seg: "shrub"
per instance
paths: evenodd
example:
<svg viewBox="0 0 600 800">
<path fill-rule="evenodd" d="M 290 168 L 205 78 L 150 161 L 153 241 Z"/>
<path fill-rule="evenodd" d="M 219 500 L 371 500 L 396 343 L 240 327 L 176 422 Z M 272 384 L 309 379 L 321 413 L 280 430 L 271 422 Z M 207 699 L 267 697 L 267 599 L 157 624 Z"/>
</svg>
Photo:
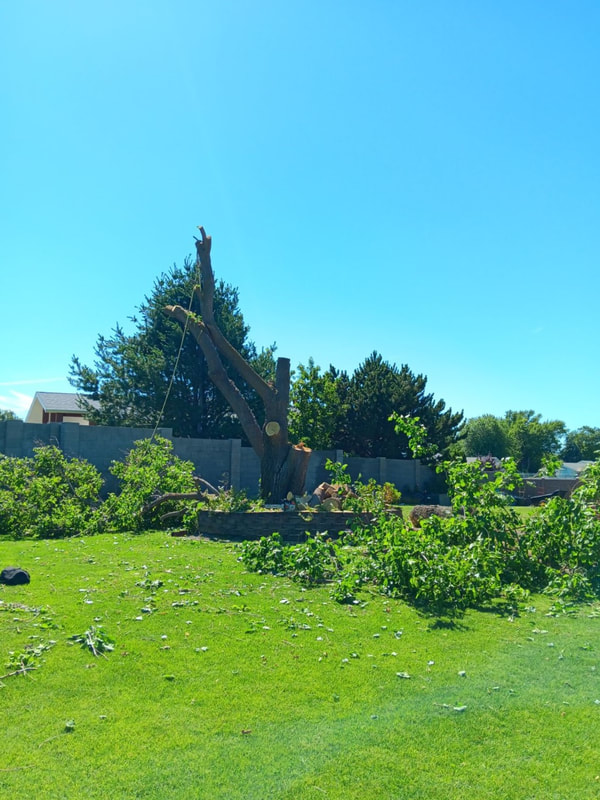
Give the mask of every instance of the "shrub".
<svg viewBox="0 0 600 800">
<path fill-rule="evenodd" d="M 538 564 L 538 570 L 541 575 L 541 587 L 547 592 L 562 598 L 577 599 L 587 599 L 598 596 L 600 592 L 600 462 L 595 462 L 586 469 L 579 484 L 569 499 L 553 497 L 526 522 L 522 545 L 527 548 L 532 560 Z"/>
<path fill-rule="evenodd" d="M 373 523 L 357 527 L 333 542 L 318 536 L 302 545 L 284 546 L 278 535 L 243 545 L 242 559 L 250 569 L 284 574 L 306 585 L 331 581 L 332 595 L 338 602 L 353 602 L 361 587 L 371 586 L 386 594 L 399 597 L 426 612 L 446 616 L 461 615 L 466 608 L 481 606 L 501 599 L 513 608 L 533 590 L 554 594 L 561 603 L 600 596 L 600 464 L 593 464 L 585 473 L 580 486 L 569 500 L 554 498 L 531 516 L 525 527 L 513 507 L 512 493 L 522 482 L 513 461 L 507 459 L 502 470 L 490 471 L 481 463 L 447 462 L 439 468 L 446 471 L 453 512 L 451 517 L 432 516 L 424 519 L 416 530 L 401 518 L 381 512 L 384 487 L 366 485 L 353 500 L 357 509 L 376 512 Z"/>
<path fill-rule="evenodd" d="M 167 493 L 190 493 L 196 491 L 196 484 L 193 476 L 194 466 L 192 462 L 181 460 L 173 452 L 172 442 L 162 437 L 136 441 L 123 462 L 113 461 L 110 472 L 117 477 L 121 484 L 119 494 L 111 493 L 102 507 L 103 526 L 107 529 L 121 531 L 139 531 L 144 529 L 165 527 L 164 515 L 174 511 L 185 512 L 185 506 L 178 500 L 166 502 L 142 514 L 142 509 L 152 501 Z"/>
<path fill-rule="evenodd" d="M 53 445 L 34 448 L 34 458 L 20 458 L 0 457 L 0 533 L 15 538 L 52 538 L 95 533 L 98 529 L 98 519 L 99 493 L 102 486 L 102 479 L 97 469 L 84 460 L 65 457 L 61 450 Z"/>
</svg>

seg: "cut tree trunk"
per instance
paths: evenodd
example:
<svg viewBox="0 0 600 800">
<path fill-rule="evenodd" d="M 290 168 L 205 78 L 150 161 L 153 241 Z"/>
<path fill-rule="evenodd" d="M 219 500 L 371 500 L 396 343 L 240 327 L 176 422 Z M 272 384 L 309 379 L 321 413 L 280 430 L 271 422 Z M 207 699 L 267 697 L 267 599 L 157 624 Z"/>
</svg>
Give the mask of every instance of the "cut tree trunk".
<svg viewBox="0 0 600 800">
<path fill-rule="evenodd" d="M 282 502 L 289 494 L 298 495 L 303 494 L 310 453 L 308 448 L 291 444 L 288 438 L 288 424 L 290 377 L 290 361 L 285 358 L 277 358 L 275 384 L 267 383 L 245 360 L 224 336 L 216 324 L 213 305 L 214 291 L 214 277 L 211 261 L 211 239 L 200 226 L 201 238 L 196 240 L 197 264 L 201 280 L 195 292 L 200 306 L 200 316 L 181 306 L 166 306 L 165 313 L 185 326 L 194 337 L 205 357 L 210 378 L 228 402 L 237 416 L 248 439 L 261 462 L 261 497 L 272 503 Z M 227 374 L 222 359 L 227 360 L 240 376 L 261 398 L 265 411 L 265 425 L 261 428 L 246 400 Z"/>
<path fill-rule="evenodd" d="M 261 460 L 261 497 L 268 502 L 277 503 L 285 499 L 290 495 L 297 496 L 303 494 L 308 466 L 311 453 L 309 449 L 286 442 L 273 441 L 273 437 L 269 437 L 265 434 L 264 454 Z"/>
</svg>

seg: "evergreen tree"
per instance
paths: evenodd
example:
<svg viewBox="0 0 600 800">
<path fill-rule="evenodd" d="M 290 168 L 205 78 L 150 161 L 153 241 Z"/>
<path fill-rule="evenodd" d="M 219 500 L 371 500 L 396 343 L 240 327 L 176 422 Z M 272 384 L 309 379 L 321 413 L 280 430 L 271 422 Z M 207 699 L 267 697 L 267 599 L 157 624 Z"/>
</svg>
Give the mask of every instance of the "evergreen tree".
<svg viewBox="0 0 600 800">
<path fill-rule="evenodd" d="M 177 367 L 160 423 L 164 427 L 171 427 L 175 435 L 206 438 L 244 438 L 241 427 L 229 405 L 211 381 L 205 359 L 196 341 L 190 336 L 182 337 L 182 327 L 163 312 L 166 305 L 189 306 L 194 286 L 198 281 L 197 270 L 191 260 L 186 260 L 182 268 L 174 267 L 155 281 L 151 294 L 145 298 L 136 315 L 131 318 L 135 328 L 133 334 L 126 334 L 118 324 L 110 337 L 99 335 L 95 349 L 96 359 L 93 367 L 85 366 L 73 355 L 69 380 L 84 397 L 99 401 L 99 407 L 87 406 L 89 419 L 96 424 L 154 427 L 158 420 L 176 363 Z M 215 287 L 214 304 L 215 318 L 229 341 L 256 370 L 270 380 L 274 373 L 273 347 L 259 353 L 248 337 L 249 330 L 240 311 L 237 290 L 220 280 Z M 260 415 L 261 406 L 254 394 L 232 369 L 229 376 L 238 386 L 256 413 Z M 194 296 L 191 311 L 198 313 L 197 300 Z"/>
<path fill-rule="evenodd" d="M 407 437 L 395 433 L 394 424 L 389 418 L 393 411 L 403 415 L 417 416 L 428 432 L 428 441 L 436 446 L 438 452 L 445 454 L 458 437 L 463 423 L 463 414 L 447 409 L 443 400 L 435 401 L 432 394 L 426 393 L 427 378 L 423 375 L 415 375 L 406 364 L 400 368 L 384 360 L 380 354 L 373 352 L 355 371 L 344 387 L 340 386 L 338 390 L 347 410 L 336 432 L 337 445 L 352 455 L 368 457 L 411 458 Z"/>
</svg>

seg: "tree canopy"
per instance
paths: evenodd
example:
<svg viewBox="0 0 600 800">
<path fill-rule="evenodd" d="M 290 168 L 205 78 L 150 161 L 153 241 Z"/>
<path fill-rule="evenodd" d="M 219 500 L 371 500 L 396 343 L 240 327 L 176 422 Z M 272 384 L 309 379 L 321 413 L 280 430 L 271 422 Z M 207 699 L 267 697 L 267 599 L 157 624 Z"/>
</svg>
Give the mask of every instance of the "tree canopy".
<svg viewBox="0 0 600 800">
<path fill-rule="evenodd" d="M 446 408 L 444 400 L 437 401 L 426 390 L 427 378 L 423 375 L 415 375 L 406 364 L 400 368 L 386 361 L 375 351 L 359 365 L 351 376 L 332 367 L 323 374 L 311 359 L 306 367 L 300 365 L 292 390 L 291 426 L 297 436 L 314 448 L 326 449 L 337 447 L 354 456 L 371 457 L 412 458 L 405 435 L 396 433 L 394 424 L 389 418 L 393 411 L 402 415 L 417 416 L 428 432 L 428 440 L 440 453 L 447 454 L 448 448 L 458 439 L 463 421 L 463 415 Z"/>
<path fill-rule="evenodd" d="M 514 458 L 521 472 L 533 472 L 539 471 L 544 455 L 557 455 L 561 452 L 562 442 L 567 429 L 564 422 L 556 420 L 544 421 L 541 416 L 532 410 L 515 411 L 509 410 L 502 418 L 491 415 L 485 415 L 470 419 L 465 426 L 464 448 L 466 456 L 491 455 L 501 458 L 508 456 Z"/>
<path fill-rule="evenodd" d="M 570 431 L 566 434 L 565 445 L 561 453 L 562 460 L 570 462 L 576 462 L 580 460 L 596 460 L 600 455 L 600 428 L 588 426 L 584 426 L 576 430 Z"/>
<path fill-rule="evenodd" d="M 500 458 L 509 457 L 511 450 L 511 445 L 508 428 L 504 420 L 490 414 L 486 414 L 475 418 L 469 419 L 465 426 L 464 447 L 466 456 L 483 456 L 490 455 Z"/>
<path fill-rule="evenodd" d="M 543 421 L 541 415 L 531 410 L 523 411 L 507 411 L 505 415 L 511 443 L 511 454 L 516 460 L 521 471 L 534 473 L 541 468 L 543 455 L 556 455 L 560 452 L 563 438 L 566 432 L 565 423 L 557 420 Z"/>
<path fill-rule="evenodd" d="M 346 375 L 339 372 L 332 366 L 323 374 L 320 367 L 315 364 L 313 359 L 309 358 L 307 366 L 300 364 L 294 377 L 290 394 L 290 433 L 296 441 L 302 442 L 311 448 L 325 450 L 338 447 L 337 437 L 344 423 L 347 408 L 344 398 L 348 380 Z"/>
<path fill-rule="evenodd" d="M 21 419 L 15 414 L 12 410 L 0 409 L 0 421 L 15 420 Z"/>
<path fill-rule="evenodd" d="M 375 350 L 354 372 L 347 385 L 345 400 L 347 407 L 345 429 L 339 432 L 338 444 L 348 453 L 366 457 L 411 458 L 407 437 L 395 433 L 394 424 L 389 418 L 392 412 L 418 417 L 427 430 L 429 442 L 441 453 L 446 453 L 451 444 L 456 441 L 463 423 L 463 412 L 454 413 L 442 400 L 436 401 L 431 393 L 426 393 L 427 376 L 413 373 L 407 365 L 397 366 L 384 360 Z"/>
<path fill-rule="evenodd" d="M 83 396 L 100 401 L 99 407 L 87 406 L 87 412 L 92 423 L 109 425 L 154 426 L 157 422 L 172 376 L 173 380 L 160 424 L 172 428 L 175 435 L 205 438 L 243 438 L 243 432 L 236 416 L 210 379 L 207 364 L 201 349 L 193 337 L 182 337 L 181 325 L 163 313 L 166 305 L 181 305 L 188 308 L 193 294 L 191 312 L 199 314 L 198 300 L 193 291 L 198 279 L 196 266 L 187 258 L 182 268 L 174 267 L 155 281 L 153 288 L 131 320 L 134 326 L 134 332 L 127 335 L 121 325 L 117 325 L 110 336 L 99 335 L 95 349 L 96 359 L 93 367 L 82 364 L 77 355 L 72 358 L 69 380 Z M 220 280 L 214 287 L 214 315 L 225 336 L 260 375 L 270 379 L 274 373 L 273 347 L 259 352 L 249 337 L 249 329 L 239 308 L 238 290 Z M 232 369 L 227 372 L 258 415 L 262 412 L 255 394 Z"/>
</svg>

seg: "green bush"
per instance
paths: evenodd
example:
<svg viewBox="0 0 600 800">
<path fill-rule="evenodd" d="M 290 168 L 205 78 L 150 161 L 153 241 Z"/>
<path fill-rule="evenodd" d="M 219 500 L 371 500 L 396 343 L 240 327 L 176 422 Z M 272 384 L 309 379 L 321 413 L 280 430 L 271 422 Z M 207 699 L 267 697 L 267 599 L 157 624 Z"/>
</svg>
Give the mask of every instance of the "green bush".
<svg viewBox="0 0 600 800">
<path fill-rule="evenodd" d="M 165 493 L 186 493 L 196 491 L 193 463 L 181 460 L 173 454 L 171 442 L 160 437 L 154 440 L 145 439 L 137 442 L 123 462 L 112 462 L 111 471 L 121 482 L 120 492 L 111 494 L 102 504 L 99 496 L 103 481 L 97 469 L 84 460 L 67 458 L 55 445 L 34 448 L 34 458 L 12 458 L 0 455 L 0 534 L 14 538 L 56 538 L 94 533 L 107 530 L 136 531 L 164 526 L 163 515 L 174 511 L 186 513 L 185 501 L 169 501 L 143 513 L 144 506 Z"/>
<path fill-rule="evenodd" d="M 538 564 L 544 591 L 562 598 L 575 599 L 588 599 L 600 596 L 600 462 L 595 462 L 585 470 L 580 484 L 568 499 L 557 497 L 551 499 L 528 520 L 524 531 L 522 543 L 527 549 L 532 560 Z"/>
<path fill-rule="evenodd" d="M 167 493 L 190 493 L 196 491 L 196 484 L 193 476 L 194 466 L 192 462 L 181 460 L 173 452 L 173 447 L 170 441 L 159 436 L 152 439 L 144 439 L 136 442 L 124 461 L 114 461 L 109 471 L 120 480 L 120 491 L 109 495 L 102 507 L 102 523 L 104 528 L 117 531 L 140 531 L 144 529 L 166 527 L 168 523 L 163 518 L 165 514 L 176 511 L 185 512 L 185 504 L 179 500 L 168 501 L 142 514 L 142 509 L 152 501 Z"/>
<path fill-rule="evenodd" d="M 102 479 L 97 469 L 84 460 L 66 458 L 60 449 L 54 446 L 34 447 L 34 458 L 22 458 L 0 457 L 0 534 L 15 538 L 52 538 L 95 533 L 98 529 L 99 520 L 97 511 Z"/>
<path fill-rule="evenodd" d="M 367 484 L 354 500 L 357 510 L 370 510 L 376 514 L 373 523 L 360 525 L 334 542 L 315 537 L 303 545 L 283 546 L 279 535 L 243 545 L 242 559 L 249 569 L 282 573 L 308 586 L 325 581 L 332 582 L 331 596 L 339 602 L 356 602 L 356 594 L 365 586 L 405 600 L 426 612 L 446 616 L 461 615 L 468 607 L 479 607 L 499 600 L 513 607 L 527 599 L 530 591 L 546 591 L 562 603 L 600 597 L 600 464 L 591 465 L 570 500 L 555 498 L 536 511 L 524 524 L 514 509 L 513 491 L 522 483 L 513 460 L 505 461 L 502 470 L 494 471 L 479 462 L 448 461 L 439 468 L 445 470 L 454 513 L 449 518 L 427 517 L 416 530 L 400 517 L 376 513 L 384 508 L 382 488 Z M 340 477 L 346 470 L 339 468 Z"/>
</svg>

